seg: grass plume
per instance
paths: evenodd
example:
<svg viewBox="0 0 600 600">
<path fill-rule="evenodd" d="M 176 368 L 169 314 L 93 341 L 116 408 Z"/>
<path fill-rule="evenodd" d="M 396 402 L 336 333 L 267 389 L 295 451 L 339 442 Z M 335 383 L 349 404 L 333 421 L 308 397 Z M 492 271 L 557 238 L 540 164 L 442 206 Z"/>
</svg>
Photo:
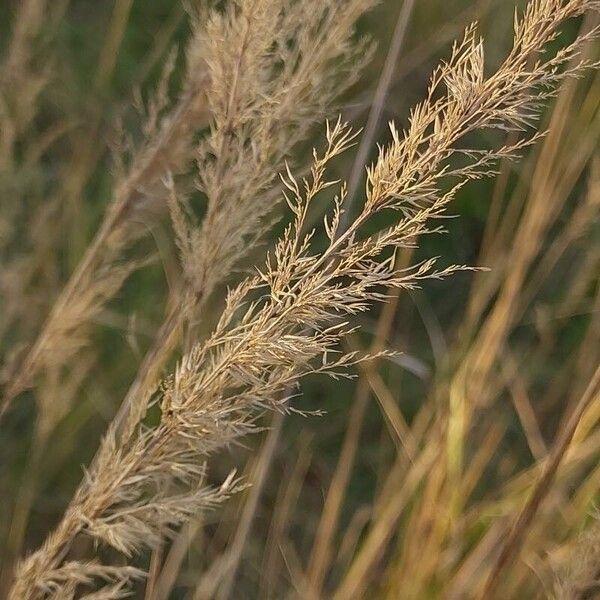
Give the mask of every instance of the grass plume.
<svg viewBox="0 0 600 600">
<path fill-rule="evenodd" d="M 425 100 L 412 110 L 408 127 L 403 133 L 391 126 L 392 139 L 368 170 L 367 184 L 360 212 L 345 231 L 339 227 L 347 195 L 346 185 L 328 177 L 328 164 L 352 145 L 356 136 L 343 121 L 328 125 L 326 150 L 314 153 L 310 175 L 298 181 L 288 167 L 282 177 L 284 196 L 293 218 L 258 272 L 230 291 L 221 319 L 207 340 L 193 346 L 184 356 L 172 376 L 163 382 L 159 399 L 160 421 L 155 427 L 141 422 L 124 443 L 110 429 L 97 456 L 59 525 L 38 551 L 22 561 L 10 598 L 41 598 L 48 592 L 72 596 L 79 583 L 100 578 L 110 583 L 100 589 L 104 597 L 119 597 L 135 574 L 127 567 L 94 564 L 67 558 L 77 536 L 85 535 L 130 557 L 156 544 L 197 513 L 220 504 L 243 485 L 233 473 L 218 488 L 206 485 L 206 460 L 218 450 L 256 430 L 256 417 L 266 410 L 289 410 L 288 398 L 281 395 L 306 374 L 319 373 L 337 377 L 347 376 L 349 366 L 373 357 L 340 350 L 340 341 L 355 329 L 348 319 L 386 298 L 386 288 L 413 289 L 426 279 L 447 277 L 466 267 L 453 266 L 437 269 L 435 258 L 398 270 L 394 256 L 398 249 L 414 247 L 423 236 L 443 231 L 437 224 L 458 191 L 469 181 L 493 174 L 499 160 L 516 156 L 539 137 L 532 129 L 546 100 L 554 96 L 562 80 L 593 64 L 578 56 L 584 43 L 598 34 L 594 28 L 552 55 L 542 53 L 565 20 L 599 7 L 597 1 L 532 0 L 521 18 L 515 20 L 513 49 L 494 73 L 485 75 L 483 43 L 472 26 L 454 47 L 450 58 L 434 71 Z M 221 177 L 238 167 L 247 178 L 247 159 L 265 159 L 252 165 L 257 176 L 237 193 L 242 209 L 272 181 L 272 163 L 280 158 L 269 153 L 270 145 L 237 149 L 242 162 L 230 162 L 236 153 L 223 150 L 231 133 L 230 119 L 237 99 L 235 85 L 209 139 L 208 160 L 201 161 L 199 186 L 216 208 L 227 193 Z M 472 148 L 463 141 L 471 132 L 484 129 L 522 132 L 522 138 L 497 149 Z M 321 252 L 314 246 L 315 232 L 306 226 L 315 199 L 324 192 L 334 195 L 333 206 L 321 224 L 329 242 Z M 361 569 L 368 569 L 376 556 L 353 564 L 336 593 L 336 598 L 351 598 L 360 591 Z M 172 203 L 181 252 L 193 255 L 194 249 L 176 198 Z M 269 23 L 276 13 L 269 13 L 266 34 L 258 36 L 256 54 L 250 51 L 247 60 L 253 61 L 281 23 Z M 395 224 L 373 233 L 374 218 L 386 210 L 398 215 Z M 250 130 L 259 140 L 274 127 L 270 111 L 265 110 L 265 122 Z M 186 271 L 196 290 L 207 285 L 206 275 L 198 278 L 194 261 Z M 243 19 L 234 39 L 245 45 L 248 20 Z M 266 10 L 266 3 L 249 3 L 250 10 Z M 294 120 L 283 133 L 294 141 Z M 222 258 L 226 269 L 239 255 L 233 252 L 231 260 Z M 279 97 L 276 107 L 285 110 L 285 102 Z M 369 538 L 360 553 L 369 552 Z M 246 240 L 252 229 L 238 239 Z M 244 226 L 233 220 L 236 230 Z"/>
</svg>

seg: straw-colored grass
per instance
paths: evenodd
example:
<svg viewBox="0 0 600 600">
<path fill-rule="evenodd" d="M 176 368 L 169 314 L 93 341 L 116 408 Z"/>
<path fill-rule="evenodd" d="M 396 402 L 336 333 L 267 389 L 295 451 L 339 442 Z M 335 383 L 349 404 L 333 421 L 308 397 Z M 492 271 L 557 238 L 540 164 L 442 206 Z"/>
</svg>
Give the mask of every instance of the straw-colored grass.
<svg viewBox="0 0 600 600">
<path fill-rule="evenodd" d="M 25 344 L 3 368 L 2 427 L 31 395 L 36 409 L 31 452 L 8 531 L 1 587 L 11 600 L 53 598 L 119 598 L 140 589 L 148 599 L 168 598 L 180 579 L 193 599 L 231 597 L 285 424 L 283 415 L 314 417 L 297 398 L 300 380 L 324 374 L 339 383 L 359 375 L 337 464 L 324 488 L 317 518 L 304 516 L 299 504 L 313 459 L 304 447 L 280 483 L 255 589 L 259 597 L 335 598 L 458 598 L 587 597 L 598 583 L 597 526 L 577 535 L 597 493 L 599 396 L 598 251 L 591 237 L 599 206 L 597 165 L 589 171 L 598 143 L 597 0 L 531 0 L 514 21 L 512 47 L 495 67 L 486 65 L 483 39 L 472 24 L 433 73 L 423 99 L 411 109 L 404 130 L 394 124 L 360 185 L 415 6 L 407 1 L 400 13 L 364 135 L 341 118 L 329 120 L 302 176 L 294 163 L 312 131 L 359 78 L 372 53 L 372 45 L 355 34 L 361 18 L 374 7 L 371 0 L 236 0 L 217 7 L 201 1 L 190 7 L 184 66 L 169 52 L 149 100 L 139 101 L 142 123 L 138 138 L 119 135 L 109 203 L 77 265 L 45 305 L 48 315 L 27 327 L 24 311 L 41 263 L 61 261 L 61 240 L 38 235 L 12 260 L 21 212 L 12 203 L 2 214 L 2 251 L 8 258 L 3 293 L 12 298 L 0 328 Z M 178 275 L 169 275 L 164 317 L 148 343 L 124 397 L 62 515 L 38 549 L 25 554 L 15 568 L 43 474 L 42 465 L 59 428 L 76 414 L 78 395 L 102 363 L 96 358 L 94 326 L 130 279 L 151 263 L 144 226 L 159 232 L 166 215 L 170 220 L 169 234 Z M 0 74 L 2 93 L 0 160 L 3 180 L 32 165 L 43 166 L 71 125 L 58 124 L 39 134 L 35 119 L 57 74 L 37 58 L 45 1 L 27 0 L 17 15 Z M 450 350 L 426 306 L 419 307 L 438 361 L 436 375 L 412 416 L 378 366 L 406 362 L 388 343 L 399 306 L 425 282 L 476 271 L 459 331 Z M 472 267 L 418 253 L 432 235 L 442 234 L 453 203 L 473 182 L 498 177 L 478 260 Z M 351 488 L 372 393 L 383 420 L 376 484 L 365 507 L 352 505 Z M 588 328 L 558 372 L 543 376 L 520 364 L 523 355 L 537 367 L 555 359 L 553 319 L 580 311 L 592 314 Z M 557 314 L 535 313 L 535 339 L 514 337 L 566 255 L 578 251 L 578 261 L 566 274 Z M 265 413 L 275 413 L 265 443 L 248 478 L 222 468 L 222 453 L 260 434 Z M 132 4 L 117 0 L 94 86 L 106 89 Z M 182 568 L 209 512 L 222 517 L 211 544 L 204 542 L 206 569 Z M 262 261 L 251 250 L 268 238 L 280 203 L 290 217 Z M 359 329 L 366 313 L 383 302 L 370 350 L 363 352 Z M 362 139 L 349 182 L 333 173 Z M 516 423 L 527 460 L 511 448 L 506 432 Z M 297 547 L 291 541 L 291 521 L 310 532 Z M 563 26 L 578 18 L 582 28 L 567 42 L 561 35 Z M 246 502 L 239 521 L 228 515 L 227 507 L 243 497 Z M 61 203 L 70 195 L 58 192 L 50 207 L 73 216 Z M 31 100 L 19 113 L 9 108 L 23 94 Z M 511 172 L 516 160 L 528 155 L 517 179 Z M 82 174 L 94 168 L 90 155 L 81 161 Z M 251 273 L 240 278 L 237 270 L 253 261 Z M 20 148 L 33 145 L 29 166 Z M 573 194 L 583 198 L 574 208 L 567 204 Z M 214 325 L 206 313 L 219 305 Z M 542 117 L 550 100 L 555 102 L 549 117 Z M 69 189 L 84 190 L 78 179 Z"/>
</svg>

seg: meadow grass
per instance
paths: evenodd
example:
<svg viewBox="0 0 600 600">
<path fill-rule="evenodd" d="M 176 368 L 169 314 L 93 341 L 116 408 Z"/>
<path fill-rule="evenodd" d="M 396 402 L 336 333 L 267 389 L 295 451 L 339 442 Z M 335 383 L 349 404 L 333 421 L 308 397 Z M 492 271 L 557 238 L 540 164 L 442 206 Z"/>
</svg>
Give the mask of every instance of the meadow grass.
<svg viewBox="0 0 600 600">
<path fill-rule="evenodd" d="M 473 5 L 420 44 L 411 33 L 420 18 L 418 3 L 407 1 L 396 11 L 389 44 L 375 51 L 372 36 L 359 35 L 369 14 L 383 16 L 370 0 L 236 0 L 217 7 L 200 1 L 169 12 L 131 84 L 130 102 L 117 101 L 109 87 L 137 7 L 131 0 L 115 0 L 86 103 L 77 108 L 59 89 L 68 71 L 59 65 L 61 29 L 72 17 L 70 4 L 28 0 L 16 5 L 0 68 L 0 148 L 3 368 L 0 425 L 5 430 L 2 490 L 12 508 L 2 527 L 1 593 L 10 598 L 170 598 L 453 598 L 594 597 L 600 566 L 594 508 L 599 482 L 600 329 L 598 319 L 598 101 L 596 0 L 532 0 L 515 15 L 509 51 L 488 60 L 477 26 L 461 22 L 490 9 L 491 2 Z M 450 33 L 458 38 L 405 118 L 382 131 L 385 110 L 394 113 L 395 77 L 441 51 Z M 482 227 L 470 249 L 456 241 L 450 217 L 467 197 L 474 188 Z M 363 119 L 357 90 L 368 64 L 382 64 L 362 133 L 349 119 Z M 77 484 L 78 444 L 86 447 L 83 479 Z M 95 143 L 107 121 L 112 126 L 101 150 Z M 342 98 L 351 96 L 343 117 L 335 117 Z M 432 285 L 441 292 L 433 303 L 426 298 Z M 242 450 L 265 439 L 253 454 Z M 43 505 L 57 496 L 59 508 Z"/>
</svg>

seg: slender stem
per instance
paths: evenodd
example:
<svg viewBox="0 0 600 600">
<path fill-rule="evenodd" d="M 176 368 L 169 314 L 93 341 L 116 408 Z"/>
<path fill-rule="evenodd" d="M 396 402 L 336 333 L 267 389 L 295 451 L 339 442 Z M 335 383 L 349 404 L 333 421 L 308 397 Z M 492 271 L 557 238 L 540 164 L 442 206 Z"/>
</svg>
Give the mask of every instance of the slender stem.
<svg viewBox="0 0 600 600">
<path fill-rule="evenodd" d="M 364 166 L 367 162 L 381 118 L 383 110 L 393 79 L 397 63 L 402 49 L 411 15 L 415 4 L 415 0 L 405 0 L 400 11 L 381 75 L 379 79 L 375 94 L 369 114 L 367 123 L 352 168 L 348 189 L 348 197 L 352 200 L 357 193 L 359 184 L 364 172 Z M 349 210 L 342 217 L 343 221 L 342 226 L 346 227 L 350 217 Z"/>
<path fill-rule="evenodd" d="M 567 452 L 583 415 L 591 404 L 598 399 L 600 392 L 600 366 L 598 366 L 578 404 L 569 417 L 564 427 L 560 427 L 558 437 L 552 449 L 538 481 L 533 490 L 529 499 L 512 525 L 503 543 L 482 591 L 478 596 L 478 600 L 488 600 L 493 597 L 504 571 L 517 557 L 527 532 L 543 501 L 549 492 L 561 463 Z"/>
</svg>

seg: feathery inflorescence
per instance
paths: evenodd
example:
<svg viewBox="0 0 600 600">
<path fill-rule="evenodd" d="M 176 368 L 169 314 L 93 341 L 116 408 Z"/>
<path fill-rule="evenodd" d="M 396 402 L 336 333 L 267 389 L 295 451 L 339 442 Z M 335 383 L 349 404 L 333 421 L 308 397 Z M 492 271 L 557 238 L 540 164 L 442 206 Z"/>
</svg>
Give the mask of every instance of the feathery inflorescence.
<svg viewBox="0 0 600 600">
<path fill-rule="evenodd" d="M 176 220 L 178 241 L 182 252 L 185 274 L 195 294 L 204 295 L 245 255 L 247 246 L 260 239 L 263 220 L 273 209 L 274 203 L 266 193 L 272 186 L 278 172 L 294 146 L 306 136 L 312 124 L 320 121 L 335 99 L 355 81 L 369 55 L 367 40 L 357 44 L 352 35 L 357 21 L 373 4 L 373 0 L 312 0 L 301 2 L 286 0 L 243 0 L 234 4 L 224 14 L 214 13 L 206 28 L 204 45 L 210 78 L 208 101 L 213 121 L 210 135 L 200 144 L 198 162 L 198 187 L 207 196 L 207 212 L 201 226 L 192 231 L 184 226 L 181 212 Z"/>
<path fill-rule="evenodd" d="M 516 155 L 538 136 L 527 132 L 539 114 L 543 101 L 555 94 L 556 83 L 590 65 L 583 60 L 566 70 L 560 68 L 577 56 L 583 42 L 597 34 L 596 30 L 582 36 L 553 56 L 541 55 L 547 43 L 555 38 L 561 22 L 599 5 L 589 0 L 533 0 L 515 26 L 513 49 L 497 70 L 487 77 L 484 72 L 483 44 L 471 26 L 448 60 L 435 71 L 425 100 L 411 111 L 409 127 L 402 134 L 392 126 L 392 142 L 380 151 L 377 161 L 369 169 L 363 209 L 346 230 L 339 229 L 347 188 L 327 177 L 327 164 L 351 145 L 356 135 L 341 121 L 327 127 L 327 145 L 323 154 L 314 153 L 310 176 L 298 182 L 288 168 L 282 179 L 292 221 L 261 268 L 229 293 L 224 313 L 210 338 L 192 348 L 183 358 L 172 377 L 163 382 L 159 401 L 161 420 L 155 427 L 141 423 L 126 443 L 120 443 L 113 428 L 105 438 L 97 458 L 74 497 L 61 523 L 40 549 L 22 562 L 10 598 L 40 598 L 49 589 L 66 591 L 76 581 L 99 575 L 112 581 L 104 596 L 117 598 L 132 575 L 130 571 L 66 560 L 75 537 L 84 534 L 129 556 L 153 546 L 197 512 L 217 505 L 242 485 L 233 474 L 218 488 L 207 487 L 205 461 L 212 453 L 256 429 L 256 416 L 266 409 L 289 410 L 288 399 L 281 395 L 307 373 L 324 373 L 335 377 L 346 375 L 348 366 L 370 357 L 340 351 L 339 341 L 353 329 L 347 318 L 386 298 L 383 290 L 389 287 L 414 288 L 424 279 L 447 276 L 466 267 L 453 266 L 437 270 L 433 258 L 406 269 L 396 269 L 394 250 L 414 246 L 419 237 L 442 230 L 430 222 L 443 216 L 455 193 L 469 180 L 489 175 L 499 159 Z M 478 128 L 524 131 L 523 141 L 495 150 L 469 148 L 459 145 L 464 136 Z M 314 246 L 314 231 L 306 231 L 307 216 L 317 195 L 336 188 L 333 210 L 322 223 L 329 242 L 321 253 Z M 208 194 L 226 194 L 219 181 L 220 169 L 209 164 L 199 186 Z M 385 230 L 369 233 L 374 216 L 386 210 L 397 212 L 398 222 Z M 262 175 L 250 187 L 257 194 L 265 186 Z M 249 5 L 266 10 L 267 2 Z M 237 165 L 224 162 L 228 169 Z"/>
<path fill-rule="evenodd" d="M 199 224 L 192 199 L 175 194 L 171 176 L 166 179 L 171 217 L 182 264 L 183 283 L 174 293 L 173 306 L 127 395 L 121 413 L 130 412 L 123 430 L 128 433 L 145 411 L 147 402 L 166 359 L 181 340 L 184 323 L 196 323 L 207 300 L 218 285 L 227 282 L 233 270 L 268 230 L 276 203 L 272 192 L 278 173 L 294 147 L 310 133 L 311 125 L 322 120 L 334 101 L 352 85 L 369 57 L 369 42 L 354 40 L 356 22 L 373 4 L 372 0 L 294 2 L 287 0 L 242 0 L 227 7 L 224 12 L 211 11 L 193 22 L 198 44 L 194 46 L 195 56 L 189 58 L 190 64 L 202 64 L 207 74 L 205 90 L 211 129 L 195 149 L 198 172 L 197 188 L 206 200 L 206 213 Z"/>
<path fill-rule="evenodd" d="M 204 74 L 200 69 L 188 70 L 179 99 L 171 107 L 165 94 L 165 82 L 170 73 L 169 62 L 154 99 L 149 103 L 144 130 L 146 137 L 140 147 L 131 150 L 131 158 L 121 171 L 115 184 L 113 197 L 95 236 L 78 265 L 54 303 L 44 325 L 34 341 L 8 376 L 0 407 L 0 414 L 4 414 L 16 396 L 26 389 L 35 386 L 37 376 L 46 369 L 60 370 L 88 342 L 91 321 L 97 317 L 105 303 L 115 295 L 128 275 L 139 264 L 123 259 L 123 252 L 140 234 L 141 230 L 135 218 L 149 204 L 164 196 L 163 178 L 170 173 L 180 173 L 188 167 L 193 155 L 193 135 L 206 121 L 203 86 Z M 189 43 L 193 47 L 198 41 L 194 36 Z"/>
<path fill-rule="evenodd" d="M 0 319 L 0 337 L 9 336 L 16 328 L 24 338 L 28 332 L 24 323 L 33 320 L 25 307 L 30 304 L 28 284 L 39 272 L 38 260 L 52 247 L 52 235 L 40 236 L 43 225 L 56 208 L 55 203 L 41 200 L 39 191 L 40 181 L 46 181 L 38 160 L 50 144 L 48 140 L 42 144 L 42 139 L 54 139 L 45 132 L 38 132 L 35 123 L 42 109 L 43 95 L 52 77 L 51 60 L 40 64 L 39 55 L 48 51 L 48 43 L 43 44 L 39 39 L 47 2 L 38 0 L 26 0 L 20 4 L 13 28 L 6 42 L 5 55 L 0 65 L 0 189 L 3 198 L 0 219 L 0 258 L 3 276 L 0 280 L 0 291 L 3 297 L 3 310 Z M 36 142 L 39 148 L 35 154 L 24 160 L 20 155 L 20 145 Z M 16 256 L 11 251 L 17 240 L 24 240 L 29 252 Z M 3 384 L 10 372 L 11 356 L 6 356 L 0 377 Z"/>
<path fill-rule="evenodd" d="M 168 199 L 174 176 L 185 170 L 194 154 L 206 182 L 199 185 L 207 201 L 207 217 L 200 226 L 193 216 L 195 209 L 187 198 L 171 202 L 172 220 L 181 251 L 184 275 L 183 284 L 173 290 L 170 310 L 140 368 L 114 423 L 118 426 L 126 418 L 122 428 L 126 438 L 145 411 L 163 365 L 181 339 L 184 322 L 194 319 L 218 282 L 227 280 L 232 268 L 268 227 L 265 218 L 276 206 L 271 189 L 292 147 L 309 134 L 311 124 L 321 120 L 335 98 L 348 89 L 369 57 L 368 42 L 353 39 L 356 22 L 374 3 L 370 0 L 318 2 L 299 4 L 291 2 L 266 3 L 252 1 L 236 2 L 223 13 L 208 9 L 202 1 L 190 14 L 193 32 L 187 47 L 187 62 L 180 99 L 172 106 L 168 92 L 175 56 L 171 53 L 153 98 L 142 109 L 144 142 L 140 149 L 125 144 L 130 156 L 118 157 L 114 198 L 99 231 L 56 303 L 38 339 L 14 370 L 7 369 L 3 411 L 20 391 L 34 384 L 36 374 L 44 373 L 44 382 L 36 392 L 41 447 L 51 431 L 72 406 L 78 384 L 85 373 L 80 367 L 88 364 L 80 352 L 89 342 L 90 326 L 129 275 L 141 263 L 125 260 L 123 254 L 138 234 L 136 216 L 149 204 Z M 207 121 L 209 132 L 198 148 L 192 142 L 195 129 Z M 206 181 L 219 170 L 220 191 Z M 271 43 L 276 32 L 278 45 Z"/>
<path fill-rule="evenodd" d="M 600 560 L 600 529 L 596 515 L 593 515 L 593 522 L 578 538 L 571 543 L 569 549 L 570 559 L 565 569 L 560 572 L 555 585 L 554 597 L 558 600 L 575 600 L 587 597 L 597 589 Z"/>
</svg>

